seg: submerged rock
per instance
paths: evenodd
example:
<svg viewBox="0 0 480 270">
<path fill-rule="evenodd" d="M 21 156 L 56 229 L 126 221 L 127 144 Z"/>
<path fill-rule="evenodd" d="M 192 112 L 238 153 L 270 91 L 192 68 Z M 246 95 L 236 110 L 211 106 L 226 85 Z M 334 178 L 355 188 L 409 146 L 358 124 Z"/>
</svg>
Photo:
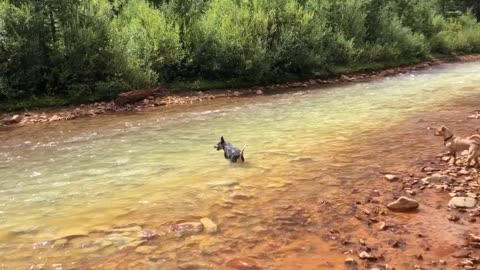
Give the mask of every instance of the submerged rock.
<svg viewBox="0 0 480 270">
<path fill-rule="evenodd" d="M 475 206 L 477 202 L 476 199 L 469 197 L 454 197 L 449 201 L 448 206 L 454 208 L 471 208 Z"/>
<path fill-rule="evenodd" d="M 394 202 L 391 203 L 387 205 L 388 208 L 393 211 L 406 211 L 416 209 L 419 207 L 419 203 L 415 200 L 407 197 L 402 196 Z"/>
<path fill-rule="evenodd" d="M 208 183 L 208 186 L 211 187 L 232 187 L 240 184 L 239 183 L 239 182 L 235 180 L 225 180 L 227 181 L 222 181 L 212 182 Z"/>
<path fill-rule="evenodd" d="M 204 228 L 207 233 L 216 233 L 218 229 L 217 223 L 216 225 L 211 219 L 207 218 L 202 218 L 200 221 L 203 225 Z"/>
<path fill-rule="evenodd" d="M 240 270 L 256 270 L 261 269 L 256 263 L 256 262 L 250 259 L 246 258 L 236 258 L 227 262 L 226 266 L 232 268 Z"/>
<path fill-rule="evenodd" d="M 170 231 L 174 232 L 179 236 L 194 234 L 202 232 L 204 228 L 202 223 L 198 222 L 183 222 L 185 223 L 180 223 L 171 225 L 170 230 Z"/>
</svg>

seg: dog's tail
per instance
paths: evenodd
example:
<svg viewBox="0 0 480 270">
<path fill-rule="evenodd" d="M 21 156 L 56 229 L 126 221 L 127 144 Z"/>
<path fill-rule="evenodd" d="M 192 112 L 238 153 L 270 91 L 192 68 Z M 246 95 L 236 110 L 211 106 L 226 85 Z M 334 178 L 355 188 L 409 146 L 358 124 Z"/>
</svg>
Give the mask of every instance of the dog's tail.
<svg viewBox="0 0 480 270">
<path fill-rule="evenodd" d="M 246 143 L 241 150 L 240 155 L 243 156 L 244 151 L 247 145 Z M 480 136 L 479 135 L 479 137 L 480 137 Z"/>
<path fill-rule="evenodd" d="M 480 144 L 480 135 L 475 134 L 475 135 L 470 136 L 469 139 L 473 140 L 478 144 Z"/>
</svg>

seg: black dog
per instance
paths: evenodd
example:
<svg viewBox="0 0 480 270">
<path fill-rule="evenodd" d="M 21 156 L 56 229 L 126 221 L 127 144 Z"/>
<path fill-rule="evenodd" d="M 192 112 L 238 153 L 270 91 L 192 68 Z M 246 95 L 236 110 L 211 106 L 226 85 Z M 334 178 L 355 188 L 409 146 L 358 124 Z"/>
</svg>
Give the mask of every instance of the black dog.
<svg viewBox="0 0 480 270">
<path fill-rule="evenodd" d="M 224 151 L 224 157 L 234 163 L 238 162 L 239 161 L 244 162 L 245 160 L 243 155 L 246 144 L 241 151 L 240 149 L 239 149 L 235 147 L 230 143 L 225 141 L 223 137 L 224 136 L 222 136 L 219 143 L 215 146 L 213 147 L 218 151 L 223 149 Z"/>
</svg>

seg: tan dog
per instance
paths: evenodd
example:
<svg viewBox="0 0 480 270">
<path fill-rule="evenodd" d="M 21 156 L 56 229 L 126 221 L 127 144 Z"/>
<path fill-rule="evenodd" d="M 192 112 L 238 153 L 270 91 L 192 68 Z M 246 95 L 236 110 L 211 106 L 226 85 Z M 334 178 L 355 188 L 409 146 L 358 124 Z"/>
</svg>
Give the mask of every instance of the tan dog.
<svg viewBox="0 0 480 270">
<path fill-rule="evenodd" d="M 474 135 L 464 138 L 458 137 L 453 134 L 447 127 L 442 125 L 441 127 L 435 129 L 434 136 L 443 136 L 445 146 L 449 149 L 449 151 L 453 158 L 453 164 L 456 164 L 456 159 L 457 153 L 461 153 L 463 151 L 468 150 L 467 162 L 467 166 L 470 166 L 471 161 L 474 160 L 474 167 L 479 163 L 478 158 L 480 155 L 480 135 Z"/>
</svg>

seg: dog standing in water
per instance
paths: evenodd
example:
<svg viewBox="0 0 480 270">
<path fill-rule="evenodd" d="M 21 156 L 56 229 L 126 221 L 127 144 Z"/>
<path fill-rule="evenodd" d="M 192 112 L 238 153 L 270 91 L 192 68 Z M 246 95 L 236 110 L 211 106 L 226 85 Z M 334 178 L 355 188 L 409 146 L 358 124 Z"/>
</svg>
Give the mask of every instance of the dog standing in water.
<svg viewBox="0 0 480 270">
<path fill-rule="evenodd" d="M 463 151 L 468 150 L 467 162 L 467 166 L 470 166 L 471 161 L 474 160 L 474 166 L 478 165 L 478 158 L 480 155 L 480 135 L 474 135 L 464 138 L 455 136 L 446 126 L 442 126 L 433 130 L 435 130 L 434 136 L 443 136 L 445 146 L 449 149 L 449 151 L 453 158 L 453 164 L 457 163 L 456 162 L 457 153 L 461 153 Z"/>
<path fill-rule="evenodd" d="M 224 157 L 234 163 L 239 162 L 244 162 L 245 160 L 243 155 L 246 144 L 241 150 L 237 148 L 230 143 L 225 141 L 223 137 L 224 136 L 222 136 L 219 143 L 215 146 L 213 147 L 218 151 L 223 149 L 224 151 Z"/>
</svg>

